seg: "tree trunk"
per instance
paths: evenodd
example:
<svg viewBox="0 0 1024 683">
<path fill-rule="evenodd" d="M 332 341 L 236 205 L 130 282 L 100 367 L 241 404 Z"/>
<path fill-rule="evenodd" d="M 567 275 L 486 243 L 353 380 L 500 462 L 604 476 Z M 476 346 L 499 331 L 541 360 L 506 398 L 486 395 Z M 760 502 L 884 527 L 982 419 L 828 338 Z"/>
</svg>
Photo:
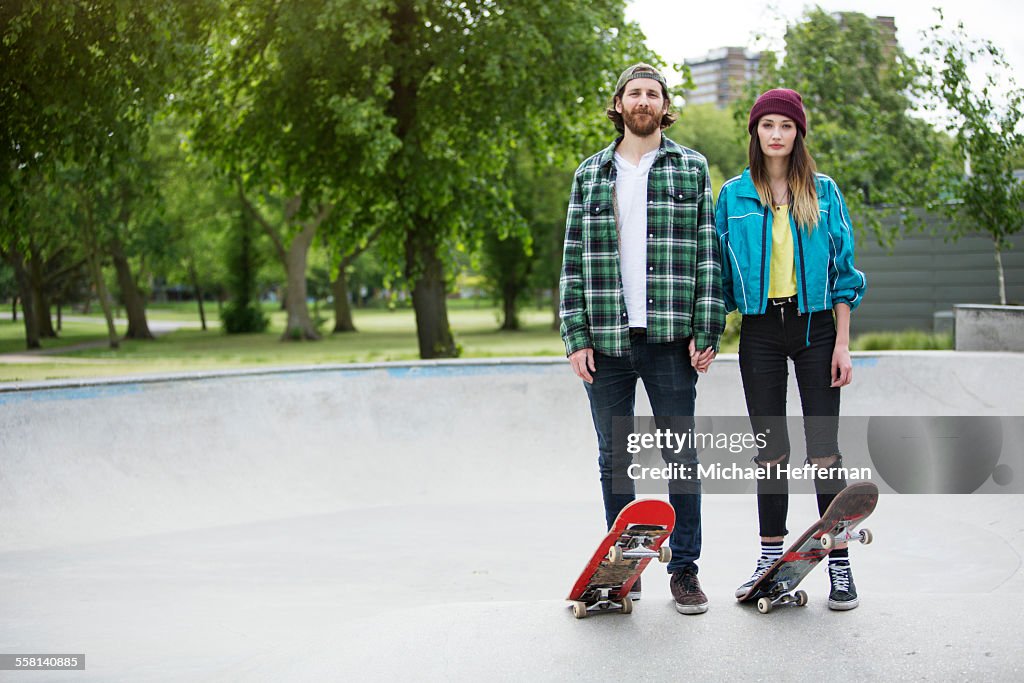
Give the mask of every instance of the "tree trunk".
<svg viewBox="0 0 1024 683">
<path fill-rule="evenodd" d="M 201 327 L 202 331 L 208 331 L 204 307 L 203 294 L 195 267 L 194 262 L 190 259 L 188 267 L 188 271 L 191 282 L 198 305 L 198 310 L 201 322 Z"/>
<path fill-rule="evenodd" d="M 99 241 L 91 205 L 87 200 L 85 204 L 84 219 L 84 226 L 87 236 L 86 245 L 88 265 L 104 315 L 108 332 L 109 345 L 111 349 L 119 349 L 119 342 L 109 292 L 106 286 L 99 254 Z"/>
<path fill-rule="evenodd" d="M 248 208 L 252 217 L 260 224 L 273 243 L 286 271 L 287 285 L 283 301 L 287 319 L 281 340 L 318 340 L 320 337 L 310 317 L 306 300 L 307 294 L 306 269 L 308 252 L 320 224 L 329 217 L 334 208 L 333 204 L 321 205 L 317 215 L 302 225 L 302 230 L 296 235 L 291 244 L 286 246 L 277 231 L 248 199 L 240 178 L 236 180 L 240 198 Z M 286 201 L 284 225 L 287 226 L 303 205 L 301 193 Z"/>
<path fill-rule="evenodd" d="M 286 298 L 287 321 L 282 340 L 316 340 L 320 337 L 309 314 L 307 302 L 307 290 L 306 271 L 308 252 L 316 232 L 317 226 L 315 222 L 306 225 L 289 246 L 285 260 L 288 288 Z"/>
<path fill-rule="evenodd" d="M 12 322 L 16 323 L 18 318 L 17 312 L 19 300 L 19 298 L 16 294 L 12 299 Z"/>
<path fill-rule="evenodd" d="M 1001 305 L 1006 305 L 1007 303 L 1005 280 L 1005 276 L 1001 256 L 1001 250 L 997 241 L 995 247 L 995 256 L 1000 302 Z"/>
<path fill-rule="evenodd" d="M 150 340 L 155 338 L 149 329 L 146 314 L 144 298 L 139 290 L 131 271 L 130 265 L 121 245 L 118 240 L 112 246 L 112 254 L 126 315 L 128 320 L 128 327 L 125 337 L 129 339 Z"/>
<path fill-rule="evenodd" d="M 42 258 L 38 255 L 35 246 L 30 249 L 27 269 L 31 289 L 32 305 L 33 311 L 37 318 L 37 328 L 40 338 L 57 338 L 52 322 L 49 302 L 45 290 L 45 265 Z"/>
<path fill-rule="evenodd" d="M 519 294 L 518 289 L 514 284 L 508 283 L 503 288 L 504 320 L 501 329 L 504 331 L 518 331 L 520 327 L 517 311 L 516 302 Z"/>
<path fill-rule="evenodd" d="M 89 257 L 89 266 L 96 288 L 101 307 L 104 313 L 108 332 L 109 344 L 111 349 L 119 349 L 119 343 L 109 293 L 106 286 L 98 255 L 95 251 L 95 249 L 91 249 Z"/>
<path fill-rule="evenodd" d="M 379 237 L 383 230 L 383 226 L 380 226 L 359 246 L 354 249 L 341 259 L 338 268 L 338 276 L 332 284 L 332 292 L 334 297 L 335 319 L 335 325 L 334 332 L 357 332 L 352 317 L 352 308 L 349 293 L 346 271 L 349 266 Z"/>
<path fill-rule="evenodd" d="M 457 357 L 458 353 L 451 333 L 446 306 L 446 287 L 444 265 L 438 255 L 438 243 L 429 223 L 425 228 L 418 222 L 410 232 L 406 243 L 407 275 L 413 283 L 412 297 L 415 315 L 420 356 L 424 359 Z"/>
<path fill-rule="evenodd" d="M 37 324 L 39 332 L 41 338 L 57 338 L 57 333 L 53 325 L 51 314 L 51 305 L 43 289 L 34 285 L 33 293 L 34 301 L 33 308 L 38 319 Z"/>
<path fill-rule="evenodd" d="M 352 309 L 350 304 L 346 273 L 344 266 L 339 269 L 338 277 L 332 283 L 332 290 L 334 301 L 335 323 L 333 332 L 337 333 L 356 332 L 352 316 Z"/>
<path fill-rule="evenodd" d="M 30 350 L 41 348 L 40 336 L 38 326 L 38 318 L 34 309 L 34 298 L 31 287 L 31 279 L 23 256 L 16 250 L 11 250 L 9 261 L 14 269 L 19 293 L 17 298 L 20 298 L 22 305 L 23 319 L 25 330 L 26 348 Z"/>
<path fill-rule="evenodd" d="M 56 307 L 57 325 L 57 331 L 60 332 L 62 331 L 62 304 L 59 300 Z"/>
</svg>

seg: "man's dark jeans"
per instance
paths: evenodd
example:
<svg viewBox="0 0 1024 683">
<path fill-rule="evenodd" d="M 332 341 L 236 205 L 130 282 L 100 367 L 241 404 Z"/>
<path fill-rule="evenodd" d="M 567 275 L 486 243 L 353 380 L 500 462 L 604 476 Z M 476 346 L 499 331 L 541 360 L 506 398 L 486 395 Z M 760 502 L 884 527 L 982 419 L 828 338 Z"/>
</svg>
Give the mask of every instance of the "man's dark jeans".
<svg viewBox="0 0 1024 683">
<path fill-rule="evenodd" d="M 633 417 L 637 379 L 642 380 L 648 395 L 654 416 L 694 416 L 697 374 L 690 362 L 687 341 L 650 345 L 642 333 L 632 335 L 629 356 L 618 358 L 594 352 L 593 384 L 584 383 L 588 394 L 599 446 L 599 465 L 607 526 L 611 527 L 620 511 L 635 499 L 632 483 L 624 473 L 629 463 L 624 461 L 622 448 L 614 459 L 613 430 L 614 417 Z M 695 473 L 693 481 L 671 481 L 669 499 L 676 516 L 675 527 L 669 541 L 672 557 L 667 569 L 670 573 L 688 567 L 696 571 L 696 562 L 701 552 L 701 489 Z M 696 450 L 690 448 L 677 455 L 665 453 L 665 461 L 697 466 Z"/>
</svg>

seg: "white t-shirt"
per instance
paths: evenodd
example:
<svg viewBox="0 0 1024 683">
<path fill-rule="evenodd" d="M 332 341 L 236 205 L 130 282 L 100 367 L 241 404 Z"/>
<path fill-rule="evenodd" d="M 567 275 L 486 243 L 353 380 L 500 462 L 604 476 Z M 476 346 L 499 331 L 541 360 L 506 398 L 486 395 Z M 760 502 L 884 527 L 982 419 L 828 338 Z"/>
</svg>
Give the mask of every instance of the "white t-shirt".
<svg viewBox="0 0 1024 683">
<path fill-rule="evenodd" d="M 647 190 L 649 171 L 658 153 L 656 148 L 642 157 L 635 167 L 616 152 L 615 159 L 617 174 L 615 188 L 618 213 L 618 227 L 620 231 L 620 259 L 623 288 L 629 326 L 645 328 L 647 324 L 646 314 L 647 304 L 646 290 L 647 268 Z"/>
</svg>

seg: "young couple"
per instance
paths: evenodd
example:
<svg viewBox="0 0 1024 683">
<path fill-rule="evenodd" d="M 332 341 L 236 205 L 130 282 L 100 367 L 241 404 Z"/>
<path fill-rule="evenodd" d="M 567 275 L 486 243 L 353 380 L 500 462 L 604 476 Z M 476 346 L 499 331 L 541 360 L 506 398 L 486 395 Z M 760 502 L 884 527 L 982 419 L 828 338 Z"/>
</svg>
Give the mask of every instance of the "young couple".
<svg viewBox="0 0 1024 683">
<path fill-rule="evenodd" d="M 788 358 L 794 361 L 804 415 L 818 417 L 805 432 L 809 462 L 822 469 L 842 467 L 837 439 L 840 389 L 852 381 L 849 341 L 850 314 L 865 292 L 865 279 L 854 267 L 853 235 L 845 203 L 834 181 L 818 172 L 804 142 L 808 124 L 799 93 L 785 89 L 768 90 L 757 99 L 749 116 L 749 168 L 722 186 L 715 211 L 705 157 L 666 138 L 662 132 L 674 122 L 664 75 L 643 62 L 627 68 L 619 78 L 608 113 L 620 136 L 607 148 L 584 161 L 575 173 L 569 204 L 560 283 L 561 332 L 570 364 L 587 391 L 599 445 L 599 466 L 607 526 L 635 496 L 623 492 L 613 453 L 613 419 L 633 416 L 636 381 L 642 379 L 655 416 L 694 416 L 697 374 L 706 372 L 715 359 L 727 312 L 738 308 L 743 315 L 739 352 L 742 382 L 753 432 L 772 434 L 754 460 L 769 471 L 788 462 L 790 447 L 785 425 Z M 668 494 L 677 518 L 671 538 L 670 588 L 680 614 L 701 614 L 709 605 L 696 574 L 701 545 L 700 481 L 675 481 Z M 788 508 L 786 482 L 758 479 L 758 509 L 762 550 L 752 577 L 737 589 L 737 598 L 782 554 Z M 854 609 L 859 601 L 844 546 L 829 553 L 830 608 Z M 833 480 L 827 489 L 818 487 L 818 512 L 823 512 L 845 482 Z M 695 464 L 698 456 L 692 448 L 672 458 L 681 464 Z M 639 598 L 639 579 L 630 594 Z"/>
</svg>

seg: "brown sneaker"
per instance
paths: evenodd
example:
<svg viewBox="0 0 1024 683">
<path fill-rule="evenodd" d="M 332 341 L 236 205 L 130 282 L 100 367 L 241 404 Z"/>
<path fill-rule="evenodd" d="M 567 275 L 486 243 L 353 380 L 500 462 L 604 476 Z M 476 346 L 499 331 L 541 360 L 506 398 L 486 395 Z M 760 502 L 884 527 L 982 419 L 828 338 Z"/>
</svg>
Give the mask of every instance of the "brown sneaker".
<svg viewBox="0 0 1024 683">
<path fill-rule="evenodd" d="M 702 614 L 708 610 L 708 598 L 701 589 L 696 573 L 691 567 L 674 572 L 670 581 L 670 588 L 676 603 L 676 608 L 679 613 L 686 614 Z"/>
</svg>

